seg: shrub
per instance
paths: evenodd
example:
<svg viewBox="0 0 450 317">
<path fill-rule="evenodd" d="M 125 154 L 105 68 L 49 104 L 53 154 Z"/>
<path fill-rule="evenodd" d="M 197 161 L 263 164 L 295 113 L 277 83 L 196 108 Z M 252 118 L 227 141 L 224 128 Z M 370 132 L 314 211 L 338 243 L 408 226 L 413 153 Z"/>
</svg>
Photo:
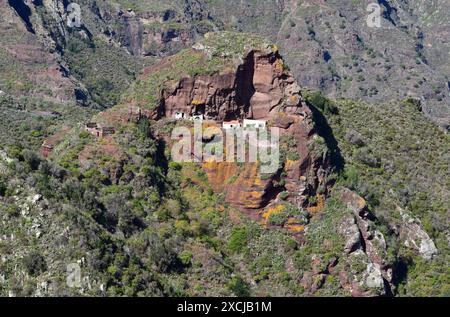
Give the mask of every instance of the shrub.
<svg viewBox="0 0 450 317">
<path fill-rule="evenodd" d="M 269 216 L 268 223 L 271 225 L 282 226 L 286 223 L 287 219 L 287 213 L 285 212 L 282 212 L 278 213 L 274 213 Z"/>
<path fill-rule="evenodd" d="M 34 277 L 39 275 L 44 272 L 47 268 L 47 266 L 44 258 L 41 254 L 36 251 L 33 251 L 27 255 L 23 258 L 23 262 L 24 266 L 28 273 L 29 274 Z"/>
<path fill-rule="evenodd" d="M 368 149 L 364 148 L 362 149 L 357 151 L 355 156 L 357 160 L 358 160 L 366 165 L 370 167 L 376 168 L 381 166 L 381 159 L 377 157 L 374 156 Z"/>
<path fill-rule="evenodd" d="M 345 136 L 345 139 L 350 143 L 359 147 L 366 145 L 365 144 L 365 143 L 361 134 L 356 131 L 352 129 L 348 130 Z"/>
<path fill-rule="evenodd" d="M 346 165 L 340 179 L 344 186 L 345 186 L 351 189 L 355 189 L 358 185 L 359 181 L 359 178 L 357 170 L 353 165 Z"/>
<path fill-rule="evenodd" d="M 190 265 L 191 261 L 193 257 L 193 254 L 189 251 L 184 250 L 179 256 L 179 258 L 181 262 L 184 266 L 186 266 Z"/>
<path fill-rule="evenodd" d="M 233 277 L 228 284 L 228 288 L 237 296 L 240 297 L 249 297 L 250 295 L 250 291 L 249 287 L 245 281 L 240 277 Z"/>
<path fill-rule="evenodd" d="M 286 200 L 288 198 L 289 194 L 289 193 L 288 191 L 284 191 L 280 193 L 280 199 L 282 200 Z"/>
<path fill-rule="evenodd" d="M 145 138 L 151 136 L 151 128 L 149 120 L 147 118 L 143 118 L 139 120 L 138 125 L 138 130 L 141 136 Z"/>
<path fill-rule="evenodd" d="M 34 151 L 29 150 L 25 150 L 21 152 L 24 160 L 32 170 L 37 170 L 39 166 L 41 161 L 39 157 Z"/>
<path fill-rule="evenodd" d="M 90 133 L 87 131 L 82 131 L 81 133 L 80 131 L 79 138 L 82 139 L 86 139 L 90 137 Z"/>
<path fill-rule="evenodd" d="M 7 215 L 12 218 L 17 217 L 20 215 L 20 208 L 15 205 L 12 204 L 7 206 L 5 210 Z"/>
<path fill-rule="evenodd" d="M 169 163 L 169 168 L 173 170 L 178 171 L 182 169 L 182 165 L 181 164 L 177 162 L 172 161 L 170 162 Z"/>
<path fill-rule="evenodd" d="M 247 246 L 248 240 L 248 232 L 246 228 L 234 228 L 232 232 L 228 246 L 231 251 L 233 252 L 237 252 L 241 251 Z"/>
<path fill-rule="evenodd" d="M 338 109 L 333 103 L 333 102 L 324 96 L 323 96 L 321 92 L 311 92 L 307 91 L 302 93 L 307 103 L 327 114 L 338 114 Z"/>
<path fill-rule="evenodd" d="M 7 148 L 7 155 L 12 158 L 21 159 L 22 159 L 22 150 L 23 150 L 20 146 L 16 145 L 9 145 Z"/>
</svg>

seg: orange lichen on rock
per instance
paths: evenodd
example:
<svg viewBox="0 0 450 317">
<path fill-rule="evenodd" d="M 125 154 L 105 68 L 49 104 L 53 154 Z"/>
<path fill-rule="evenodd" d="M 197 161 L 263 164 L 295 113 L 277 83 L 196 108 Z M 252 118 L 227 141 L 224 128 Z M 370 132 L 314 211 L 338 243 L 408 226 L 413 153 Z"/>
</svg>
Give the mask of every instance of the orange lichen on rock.
<svg viewBox="0 0 450 317">
<path fill-rule="evenodd" d="M 323 211 L 325 207 L 325 198 L 323 195 L 317 194 L 317 202 L 316 206 L 312 206 L 307 208 L 308 212 L 313 216 Z"/>
<path fill-rule="evenodd" d="M 198 99 L 193 99 L 195 100 L 192 100 L 191 104 L 195 106 L 196 105 L 200 105 L 205 104 L 205 102 Z"/>
<path fill-rule="evenodd" d="M 229 180 L 234 177 L 239 173 L 239 168 L 236 164 L 228 162 L 207 161 L 203 163 L 203 169 L 206 173 L 208 177 L 209 182 L 213 189 L 217 191 L 222 191 Z"/>
<path fill-rule="evenodd" d="M 299 224 L 297 219 L 292 217 L 290 217 L 287 221 L 284 227 L 286 229 L 294 233 L 300 233 L 304 231 L 305 227 L 304 225 Z"/>
<path fill-rule="evenodd" d="M 284 205 L 277 205 L 277 206 L 269 208 L 262 216 L 264 220 L 264 224 L 267 224 L 271 216 L 274 215 L 278 214 L 284 211 L 285 207 Z"/>
<path fill-rule="evenodd" d="M 216 192 L 225 192 L 226 201 L 244 209 L 257 209 L 263 207 L 264 201 L 264 197 L 270 187 L 269 184 L 270 180 L 262 180 L 259 173 L 258 163 L 246 163 L 240 168 L 236 163 L 209 161 L 203 163 L 203 169 L 206 173 L 210 184 Z"/>
<path fill-rule="evenodd" d="M 283 63 L 282 59 L 277 59 L 274 64 L 275 64 L 275 70 L 279 72 L 283 72 L 284 67 L 284 63 Z"/>
<path fill-rule="evenodd" d="M 298 96 L 294 95 L 293 95 L 289 97 L 289 101 L 293 104 L 297 103 L 299 102 L 298 98 L 299 100 Z"/>
<path fill-rule="evenodd" d="M 363 210 L 367 208 L 367 203 L 364 198 L 363 198 L 357 194 L 350 190 L 346 189 L 342 190 L 341 195 L 342 202 L 347 205 L 347 207 L 353 211 L 353 212 L 358 214 L 362 212 Z"/>
<path fill-rule="evenodd" d="M 305 228 L 304 225 L 294 224 L 290 225 L 286 225 L 285 228 L 294 233 L 299 233 L 303 232 Z"/>
<path fill-rule="evenodd" d="M 298 166 L 298 162 L 300 161 L 296 160 L 291 160 L 287 159 L 285 163 L 285 168 L 286 170 L 290 170 L 297 167 Z"/>
<path fill-rule="evenodd" d="M 362 197 L 358 197 L 357 204 L 359 209 L 361 209 L 365 208 L 366 204 L 365 198 L 364 200 Z"/>
</svg>

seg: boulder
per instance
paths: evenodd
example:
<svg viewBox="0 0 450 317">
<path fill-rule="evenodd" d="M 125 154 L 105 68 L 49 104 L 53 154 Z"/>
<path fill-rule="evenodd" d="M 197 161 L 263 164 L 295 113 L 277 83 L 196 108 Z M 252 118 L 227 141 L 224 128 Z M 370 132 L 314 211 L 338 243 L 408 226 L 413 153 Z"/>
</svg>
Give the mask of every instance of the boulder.
<svg viewBox="0 0 450 317">
<path fill-rule="evenodd" d="M 346 241 L 344 251 L 348 254 L 355 251 L 361 247 L 361 235 L 355 219 L 353 216 L 349 215 L 344 218 L 339 227 L 339 232 L 344 236 Z"/>
<path fill-rule="evenodd" d="M 366 278 L 365 283 L 367 287 L 374 289 L 384 290 L 384 283 L 382 274 L 379 265 L 371 263 L 370 262 L 367 266 L 366 273 Z"/>
<path fill-rule="evenodd" d="M 431 260 L 434 256 L 438 254 L 438 250 L 435 245 L 433 241 L 426 232 L 423 228 L 422 224 L 419 219 L 415 218 L 410 215 L 404 210 L 397 206 L 397 210 L 400 214 L 402 218 L 403 223 L 400 229 L 400 235 L 403 242 L 405 246 L 414 250 L 425 260 Z"/>
</svg>

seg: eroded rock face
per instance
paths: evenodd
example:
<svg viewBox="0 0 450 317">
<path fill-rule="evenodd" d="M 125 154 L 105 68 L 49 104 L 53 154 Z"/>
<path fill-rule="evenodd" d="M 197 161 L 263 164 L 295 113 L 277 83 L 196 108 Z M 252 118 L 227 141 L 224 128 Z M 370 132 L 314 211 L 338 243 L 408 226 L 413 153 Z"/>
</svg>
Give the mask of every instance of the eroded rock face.
<svg viewBox="0 0 450 317">
<path fill-rule="evenodd" d="M 275 52 L 250 51 L 243 60 L 243 62 L 235 68 L 220 74 L 204 75 L 183 78 L 173 87 L 166 87 L 163 92 L 164 104 L 164 112 L 167 117 L 171 117 L 178 111 L 190 114 L 201 112 L 207 117 L 216 120 L 239 119 L 248 118 L 260 120 L 268 120 L 274 118 L 280 111 L 282 106 L 285 108 L 283 112 L 294 115 L 299 115 L 301 110 L 305 113 L 307 109 L 299 109 L 303 106 L 299 92 L 300 88 L 296 83 L 292 75 L 284 71 L 282 58 Z M 285 128 L 289 127 L 284 124 Z"/>
<path fill-rule="evenodd" d="M 161 56 L 179 49 L 193 42 L 194 32 L 189 26 L 189 22 L 187 18 L 172 10 L 168 10 L 160 12 L 146 11 L 137 13 L 130 9 L 128 10 L 121 10 L 114 12 L 103 11 L 102 14 L 107 15 L 110 19 L 118 21 L 125 27 L 116 30 L 118 34 L 113 34 L 113 38 L 120 41 L 121 45 L 127 48 L 130 53 L 136 56 Z"/>
<path fill-rule="evenodd" d="M 277 51 L 265 52 L 254 49 L 246 54 L 241 63 L 233 69 L 216 74 L 182 78 L 179 82 L 172 86 L 164 88 L 162 93 L 163 99 L 159 112 L 170 118 L 180 111 L 188 116 L 201 113 L 206 119 L 214 121 L 219 125 L 224 121 L 248 119 L 265 120 L 270 127 L 280 128 L 280 136 L 289 135 L 295 139 L 296 149 L 292 149 L 298 154 L 298 159 L 285 161 L 276 173 L 262 178 L 256 164 L 245 164 L 240 167 L 231 163 L 205 163 L 204 168 L 215 191 L 225 192 L 227 201 L 245 210 L 259 210 L 277 198 L 279 192 L 288 191 L 290 201 L 300 206 L 304 204 L 309 194 L 314 194 L 319 185 L 323 183 L 329 168 L 329 158 L 326 152 L 317 153 L 310 150 L 310 146 L 314 141 L 316 134 L 311 111 L 303 101 L 299 92 L 300 88 L 290 73 L 286 71 L 282 60 Z"/>
<path fill-rule="evenodd" d="M 314 294 L 322 285 L 322 281 L 327 280 L 328 275 L 337 278 L 341 287 L 353 297 L 391 296 L 395 291 L 392 268 L 388 261 L 386 251 L 386 244 L 383 234 L 374 228 L 375 217 L 371 214 L 364 199 L 349 189 L 343 188 L 337 188 L 337 195 L 347 208 L 342 215 L 335 214 L 336 230 L 343 239 L 342 252 L 331 258 L 323 255 L 313 254 L 311 258 L 311 270 L 304 273 L 300 281 L 303 286 L 310 294 Z M 331 242 L 324 240 L 324 247 Z"/>
</svg>

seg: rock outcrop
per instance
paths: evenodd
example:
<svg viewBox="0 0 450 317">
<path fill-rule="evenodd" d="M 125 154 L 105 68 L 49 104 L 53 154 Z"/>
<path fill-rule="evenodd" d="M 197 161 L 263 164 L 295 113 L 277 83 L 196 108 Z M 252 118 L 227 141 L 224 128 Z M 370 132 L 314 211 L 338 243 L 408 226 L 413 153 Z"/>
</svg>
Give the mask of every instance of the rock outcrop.
<svg viewBox="0 0 450 317">
<path fill-rule="evenodd" d="M 393 273 L 392 268 L 386 260 L 386 242 L 382 233 L 374 228 L 373 224 L 376 219 L 370 212 L 364 199 L 355 193 L 345 188 L 341 190 L 341 200 L 352 213 L 343 219 L 338 230 L 346 239 L 345 250 L 350 263 L 360 262 L 367 267 L 358 279 L 350 280 L 345 272 L 340 272 L 340 281 L 342 286 L 350 290 L 354 296 L 364 296 L 391 295 L 394 287 L 393 282 Z"/>
<path fill-rule="evenodd" d="M 226 70 L 223 73 L 182 78 L 174 87 L 166 87 L 163 92 L 165 117 L 171 117 L 177 110 L 190 114 L 197 112 L 203 112 L 207 118 L 221 121 L 230 119 L 247 118 L 266 120 L 274 118 L 282 109 L 286 114 L 301 115 L 307 110 L 302 108 L 301 98 L 299 94 L 300 87 L 296 83 L 294 78 L 283 69 L 284 65 L 278 51 L 268 51 L 252 50 L 245 55 L 242 63 L 234 69 Z"/>
<path fill-rule="evenodd" d="M 317 137 L 311 111 L 300 96 L 300 88 L 293 77 L 287 70 L 276 48 L 247 50 L 240 62 L 217 73 L 182 77 L 178 82 L 164 85 L 160 105 L 155 111 L 167 118 L 173 118 L 177 112 L 190 116 L 201 113 L 206 119 L 219 123 L 230 120 L 252 119 L 266 121 L 269 127 L 279 128 L 281 137 L 285 136 L 293 138 L 295 143 L 290 150 L 298 154 L 295 160 L 285 160 L 279 170 L 272 175 L 262 178 L 256 164 L 244 164 L 241 168 L 232 163 L 218 162 L 204 163 L 204 168 L 214 189 L 221 192 L 226 192 L 226 200 L 242 209 L 255 210 L 263 208 L 277 197 L 280 192 L 285 191 L 289 193 L 289 200 L 299 206 L 305 205 L 309 195 L 314 195 L 319 185 L 324 185 L 326 175 L 330 168 L 326 146 L 320 151 L 313 150 Z M 208 54 L 204 46 L 200 51 L 196 50 L 195 54 Z"/>
<path fill-rule="evenodd" d="M 438 250 L 435 245 L 433 241 L 426 232 L 423 228 L 422 224 L 420 220 L 415 218 L 410 215 L 404 210 L 399 207 L 398 206 L 397 210 L 400 214 L 402 218 L 402 225 L 400 229 L 400 237 L 406 247 L 411 249 L 417 252 L 422 258 L 426 260 L 430 260 L 438 254 Z"/>
</svg>

